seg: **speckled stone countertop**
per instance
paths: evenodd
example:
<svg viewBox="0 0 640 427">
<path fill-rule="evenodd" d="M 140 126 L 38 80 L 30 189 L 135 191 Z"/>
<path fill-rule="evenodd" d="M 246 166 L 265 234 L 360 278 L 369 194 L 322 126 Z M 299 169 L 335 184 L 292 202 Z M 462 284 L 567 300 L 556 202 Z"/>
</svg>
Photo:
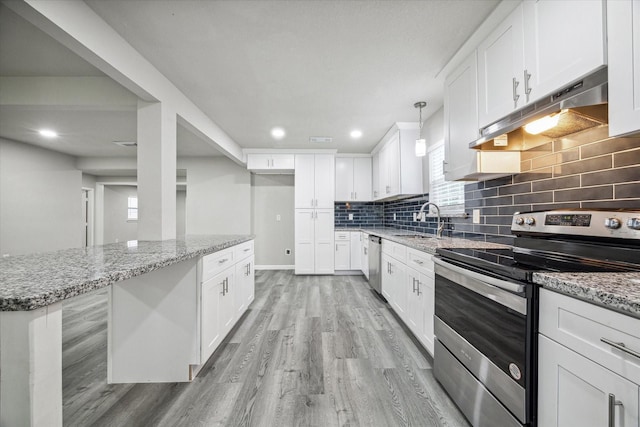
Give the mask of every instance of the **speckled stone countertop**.
<svg viewBox="0 0 640 427">
<path fill-rule="evenodd" d="M 9 257 L 0 260 L 0 311 L 26 311 L 35 309 L 107 286 L 115 282 L 124 280 L 183 261 L 218 251 L 254 239 L 249 235 L 203 235 L 199 236 L 188 236 L 182 239 L 159 241 L 134 241 L 97 246 Z"/>
<path fill-rule="evenodd" d="M 341 228 L 335 228 L 335 232 L 346 231 L 360 231 L 381 237 L 385 239 L 399 243 L 418 250 L 434 254 L 438 248 L 458 248 L 481 249 L 490 249 L 495 248 L 497 249 L 510 248 L 510 246 L 496 243 L 456 238 L 446 237 L 439 239 L 432 235 L 391 228 L 355 228 L 357 227 L 347 228 L 343 227 Z M 411 236 L 426 236 L 426 238 L 417 238 Z"/>
<path fill-rule="evenodd" d="M 544 288 L 577 298 L 629 315 L 640 318 L 640 272 L 632 272 L 628 273 L 534 273 L 533 280 Z"/>
</svg>

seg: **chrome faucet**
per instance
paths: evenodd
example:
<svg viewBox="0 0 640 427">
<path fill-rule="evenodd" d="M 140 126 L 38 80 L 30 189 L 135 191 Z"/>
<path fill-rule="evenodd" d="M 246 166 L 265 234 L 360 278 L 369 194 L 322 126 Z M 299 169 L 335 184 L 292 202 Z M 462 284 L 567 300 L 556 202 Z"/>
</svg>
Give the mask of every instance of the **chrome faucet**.
<svg viewBox="0 0 640 427">
<path fill-rule="evenodd" d="M 421 207 L 419 213 L 416 217 L 421 221 L 425 220 L 426 213 L 424 212 L 426 207 L 430 205 L 436 208 L 437 218 L 438 225 L 436 234 L 436 238 L 441 239 L 444 228 L 444 223 L 441 219 L 440 213 L 440 209 L 435 203 L 429 202 L 425 202 Z"/>
</svg>

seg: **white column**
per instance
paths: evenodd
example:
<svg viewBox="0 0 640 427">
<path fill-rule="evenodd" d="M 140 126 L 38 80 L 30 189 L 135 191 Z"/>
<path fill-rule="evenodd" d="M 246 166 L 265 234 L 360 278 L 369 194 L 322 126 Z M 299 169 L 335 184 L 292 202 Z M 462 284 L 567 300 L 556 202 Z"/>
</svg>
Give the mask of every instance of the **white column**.
<svg viewBox="0 0 640 427">
<path fill-rule="evenodd" d="M 177 148 L 176 137 L 177 129 L 176 114 L 167 107 L 165 103 L 138 101 L 137 130 L 138 206 L 139 211 L 138 228 L 138 240 L 157 240 L 172 239 L 176 237 L 176 166 Z"/>
<path fill-rule="evenodd" d="M 0 426 L 62 426 L 62 303 L 57 303 L 34 311 L 0 312 Z"/>
</svg>

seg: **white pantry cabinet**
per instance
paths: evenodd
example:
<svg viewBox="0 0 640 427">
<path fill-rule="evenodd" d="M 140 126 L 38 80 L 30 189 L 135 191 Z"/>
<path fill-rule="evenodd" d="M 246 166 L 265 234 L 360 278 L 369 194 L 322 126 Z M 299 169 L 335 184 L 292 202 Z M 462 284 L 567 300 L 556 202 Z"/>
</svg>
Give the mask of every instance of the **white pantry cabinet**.
<svg viewBox="0 0 640 427">
<path fill-rule="evenodd" d="M 553 427 L 584 427 L 609 425 L 635 427 L 640 426 L 640 358 L 624 350 L 640 351 L 640 319 L 622 314 L 573 298 L 542 289 L 540 293 L 540 316 L 538 392 L 538 425 Z"/>
<path fill-rule="evenodd" d="M 295 169 L 294 154 L 285 154 L 249 153 L 247 156 L 247 170 L 257 173 L 272 174 L 293 174 Z"/>
<path fill-rule="evenodd" d="M 361 201 L 365 202 L 371 200 L 372 178 L 372 166 L 371 157 L 335 157 L 335 197 L 336 201 Z"/>
<path fill-rule="evenodd" d="M 335 162 L 333 154 L 297 154 L 295 157 L 295 173 L 294 184 L 295 208 L 310 208 L 333 209 L 335 200 Z"/>
<path fill-rule="evenodd" d="M 334 209 L 295 209 L 295 274 L 334 274 L 334 264 L 335 260 L 334 243 Z"/>
<path fill-rule="evenodd" d="M 418 123 L 396 123 L 383 138 L 374 152 L 373 169 L 377 171 L 377 183 L 374 177 L 374 199 L 378 200 L 395 198 L 400 195 L 423 194 L 422 169 L 422 157 L 415 157 L 415 141 L 419 135 Z"/>
<path fill-rule="evenodd" d="M 609 136 L 615 136 L 633 133 L 640 131 L 640 0 L 621 1 L 617 0 L 609 0 L 607 3 L 608 35 L 609 121 Z"/>
<path fill-rule="evenodd" d="M 552 1 L 538 0 L 524 0 L 478 47 L 478 79 L 479 125 L 482 128 L 538 99 L 548 95 L 606 65 L 605 6 L 603 0 Z"/>
</svg>

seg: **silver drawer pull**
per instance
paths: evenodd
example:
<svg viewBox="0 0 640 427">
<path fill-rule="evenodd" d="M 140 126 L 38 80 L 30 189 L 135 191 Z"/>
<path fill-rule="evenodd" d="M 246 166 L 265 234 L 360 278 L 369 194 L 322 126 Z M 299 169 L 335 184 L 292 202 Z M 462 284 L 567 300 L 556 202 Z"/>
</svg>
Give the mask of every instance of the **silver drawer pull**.
<svg viewBox="0 0 640 427">
<path fill-rule="evenodd" d="M 637 358 L 640 358 L 640 352 L 638 352 L 634 350 L 629 348 L 622 342 L 617 343 L 605 338 L 601 338 L 600 341 L 609 345 L 617 349 L 633 356 Z"/>
<path fill-rule="evenodd" d="M 416 259 L 415 259 L 412 261 L 420 265 L 423 265 L 424 263 L 423 261 Z"/>
<path fill-rule="evenodd" d="M 250 251 L 250 248 L 246 248 L 245 247 L 244 252 L 246 252 Z"/>
<path fill-rule="evenodd" d="M 222 264 L 228 261 L 229 260 L 225 258 L 225 259 L 220 260 L 219 259 L 218 264 Z"/>
<path fill-rule="evenodd" d="M 617 400 L 614 394 L 610 393 L 608 397 L 608 427 L 615 427 L 615 417 L 616 419 L 615 408 L 617 406 L 623 406 L 622 402 Z"/>
</svg>

